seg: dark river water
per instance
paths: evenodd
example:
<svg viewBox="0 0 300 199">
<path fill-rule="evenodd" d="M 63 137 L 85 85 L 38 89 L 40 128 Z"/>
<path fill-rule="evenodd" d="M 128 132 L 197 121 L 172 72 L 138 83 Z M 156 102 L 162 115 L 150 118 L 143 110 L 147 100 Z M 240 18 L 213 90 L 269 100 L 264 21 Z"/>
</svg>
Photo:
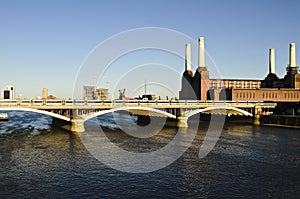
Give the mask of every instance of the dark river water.
<svg viewBox="0 0 300 199">
<path fill-rule="evenodd" d="M 81 140 L 80 135 L 68 132 L 51 126 L 51 119 L 42 115 L 23 112 L 9 112 L 9 122 L 0 122 L 0 198 L 159 198 L 295 198 L 300 197 L 300 129 L 290 129 L 226 123 L 219 139 L 212 151 L 204 158 L 198 158 L 199 151 L 207 130 L 207 123 L 201 122 L 193 143 L 181 157 L 167 167 L 148 173 L 128 173 L 115 170 L 99 161 L 90 154 Z M 138 147 L 141 152 L 155 150 L 167 144 L 173 139 L 177 132 L 176 128 L 166 127 L 152 137 L 144 139 L 131 137 L 119 130 L 108 115 L 98 118 L 107 136 L 117 145 L 129 151 L 136 151 Z M 92 122 L 86 122 L 86 129 L 96 127 Z"/>
</svg>

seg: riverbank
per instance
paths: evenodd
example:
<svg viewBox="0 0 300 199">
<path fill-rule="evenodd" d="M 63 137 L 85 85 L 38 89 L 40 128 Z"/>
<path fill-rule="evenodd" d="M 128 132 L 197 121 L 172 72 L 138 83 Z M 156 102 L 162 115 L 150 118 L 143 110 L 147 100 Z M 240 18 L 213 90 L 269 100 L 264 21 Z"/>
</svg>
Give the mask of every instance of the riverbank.
<svg viewBox="0 0 300 199">
<path fill-rule="evenodd" d="M 300 129 L 300 126 L 294 126 L 288 125 L 274 124 L 262 124 L 260 125 L 265 126 L 277 127 L 282 128 L 289 128 Z"/>
<path fill-rule="evenodd" d="M 265 116 L 262 116 L 260 121 L 261 123 L 261 125 L 266 126 L 280 127 L 289 128 L 295 128 L 300 129 L 300 116 L 290 115 L 269 115 Z"/>
</svg>

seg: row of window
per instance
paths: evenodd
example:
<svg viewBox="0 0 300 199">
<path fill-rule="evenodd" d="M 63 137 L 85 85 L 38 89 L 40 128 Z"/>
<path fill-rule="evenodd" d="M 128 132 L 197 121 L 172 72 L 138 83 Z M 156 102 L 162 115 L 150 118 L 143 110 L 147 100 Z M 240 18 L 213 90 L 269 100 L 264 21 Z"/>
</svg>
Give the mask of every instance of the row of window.
<svg viewBox="0 0 300 199">
<path fill-rule="evenodd" d="M 299 94 L 296 92 L 292 93 L 284 93 L 284 98 L 287 99 L 297 99 L 299 98 Z M 277 98 L 277 93 L 263 93 L 263 98 Z"/>
<path fill-rule="evenodd" d="M 298 99 L 299 97 L 298 93 L 285 93 L 284 95 L 285 99 L 290 99 L 288 98 L 293 99 Z"/>
<path fill-rule="evenodd" d="M 252 82 L 242 81 L 211 81 L 210 86 L 214 88 L 259 88 L 260 86 L 260 82 L 250 81 Z"/>
<path fill-rule="evenodd" d="M 241 93 L 236 93 L 236 98 L 243 99 L 248 98 L 252 98 L 252 100 L 256 96 L 254 92 L 243 92 Z M 268 93 L 268 92 L 266 93 L 262 93 L 262 98 L 265 99 L 274 99 L 278 98 L 278 94 L 275 92 Z M 293 92 L 295 93 L 284 93 L 284 98 L 287 99 L 298 99 L 300 96 L 300 94 L 297 92 Z"/>
<path fill-rule="evenodd" d="M 236 98 L 240 98 L 238 99 L 245 98 L 250 98 L 254 99 L 255 97 L 255 93 L 253 92 L 249 92 L 245 93 L 247 92 L 244 92 L 240 93 L 236 93 Z"/>
<path fill-rule="evenodd" d="M 267 98 L 265 99 L 272 98 L 277 98 L 277 93 L 263 93 L 262 96 L 262 98 Z"/>
</svg>

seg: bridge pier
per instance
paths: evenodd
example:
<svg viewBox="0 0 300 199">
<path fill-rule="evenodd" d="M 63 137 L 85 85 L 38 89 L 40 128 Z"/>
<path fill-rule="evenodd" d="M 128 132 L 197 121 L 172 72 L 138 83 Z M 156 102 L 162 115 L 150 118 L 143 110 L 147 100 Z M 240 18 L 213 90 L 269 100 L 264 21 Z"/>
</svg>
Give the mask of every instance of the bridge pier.
<svg viewBox="0 0 300 199">
<path fill-rule="evenodd" d="M 140 115 L 136 116 L 138 117 L 137 121 L 138 125 L 145 126 L 149 124 L 150 124 L 151 120 L 150 116 L 147 116 Z"/>
<path fill-rule="evenodd" d="M 82 119 L 72 119 L 71 122 L 71 129 L 69 129 L 73 132 L 80 132 L 78 133 L 83 132 L 85 131 L 84 124 L 84 120 Z"/>
<path fill-rule="evenodd" d="M 254 117 L 253 124 L 254 125 L 258 125 L 256 126 L 260 125 L 260 117 L 262 110 L 261 106 L 258 105 L 254 107 L 255 109 Z"/>
<path fill-rule="evenodd" d="M 55 118 L 53 118 L 52 121 L 52 125 L 53 125 L 60 128 L 73 132 L 83 132 L 85 131 L 84 124 L 84 120 L 82 119 L 71 119 L 71 121 L 67 121 Z"/>
<path fill-rule="evenodd" d="M 259 126 L 260 124 L 260 115 L 254 115 L 253 125 Z"/>
<path fill-rule="evenodd" d="M 183 128 L 187 128 L 188 126 L 188 121 L 187 123 L 188 117 L 182 116 L 178 116 L 177 119 L 177 127 Z"/>
</svg>

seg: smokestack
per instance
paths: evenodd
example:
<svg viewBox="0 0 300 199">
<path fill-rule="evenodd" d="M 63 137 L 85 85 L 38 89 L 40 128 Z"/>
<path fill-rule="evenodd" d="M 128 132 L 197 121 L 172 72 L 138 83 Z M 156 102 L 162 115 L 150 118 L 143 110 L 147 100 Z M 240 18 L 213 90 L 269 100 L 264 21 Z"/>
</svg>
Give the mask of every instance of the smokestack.
<svg viewBox="0 0 300 199">
<path fill-rule="evenodd" d="M 290 56 L 289 63 L 290 61 L 289 66 L 290 67 L 296 67 L 296 63 L 295 48 L 295 43 L 291 43 L 290 46 Z"/>
<path fill-rule="evenodd" d="M 274 48 L 270 48 L 269 53 L 269 73 L 275 74 L 275 59 L 274 52 Z"/>
<path fill-rule="evenodd" d="M 198 50 L 198 67 L 205 67 L 205 57 L 204 42 L 204 37 L 200 37 L 199 39 Z"/>
<path fill-rule="evenodd" d="M 191 71 L 191 46 L 188 42 L 185 47 L 186 47 L 185 56 L 185 70 L 187 71 Z"/>
</svg>

